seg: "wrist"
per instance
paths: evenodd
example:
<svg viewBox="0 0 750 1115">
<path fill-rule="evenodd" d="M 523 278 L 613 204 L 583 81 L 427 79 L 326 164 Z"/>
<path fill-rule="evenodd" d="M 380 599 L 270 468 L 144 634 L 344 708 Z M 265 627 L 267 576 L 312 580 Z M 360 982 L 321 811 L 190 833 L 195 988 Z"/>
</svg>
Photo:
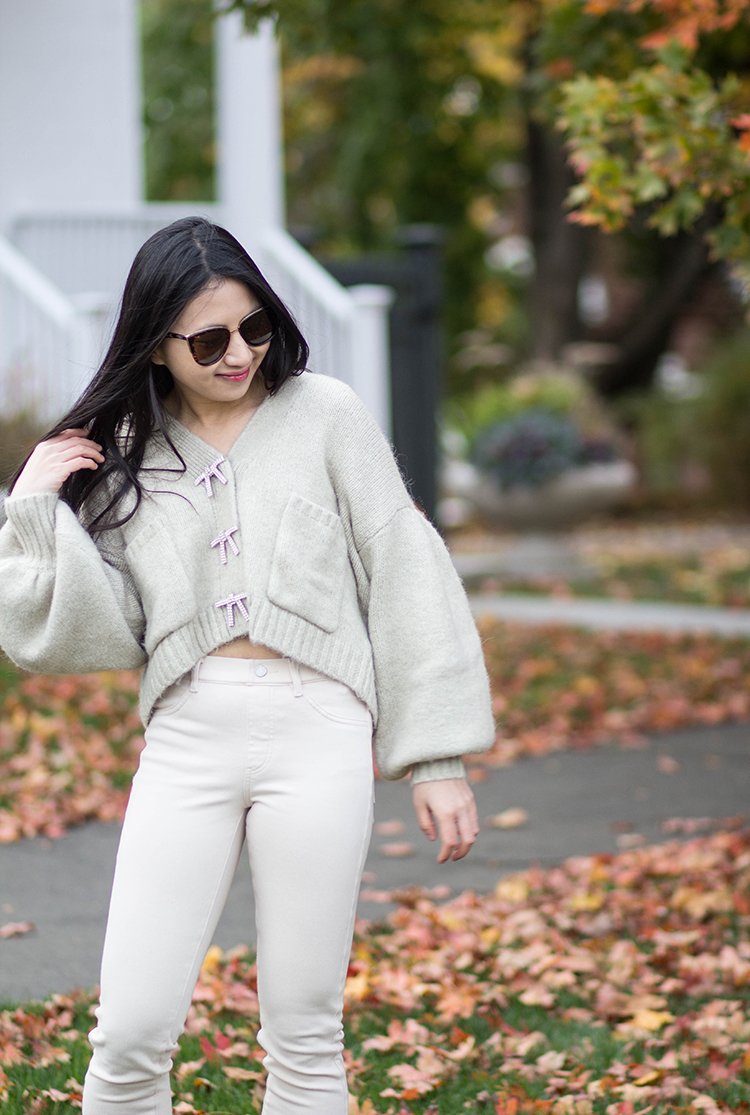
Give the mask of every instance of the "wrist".
<svg viewBox="0 0 750 1115">
<path fill-rule="evenodd" d="M 412 786 L 427 781 L 454 779 L 464 780 L 467 774 L 461 757 L 450 757 L 441 759 L 431 760 L 414 764 L 411 778 Z"/>
<path fill-rule="evenodd" d="M 9 494 L 8 498 L 22 497 L 36 495 L 49 495 L 58 493 L 60 487 L 48 482 L 44 484 L 38 479 L 35 480 L 26 476 L 22 473 L 13 488 Z"/>
</svg>

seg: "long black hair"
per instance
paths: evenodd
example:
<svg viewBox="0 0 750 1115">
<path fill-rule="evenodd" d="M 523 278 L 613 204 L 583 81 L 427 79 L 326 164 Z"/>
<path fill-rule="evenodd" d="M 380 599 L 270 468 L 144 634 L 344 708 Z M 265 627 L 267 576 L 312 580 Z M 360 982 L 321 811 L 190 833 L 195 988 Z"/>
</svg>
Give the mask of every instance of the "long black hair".
<svg viewBox="0 0 750 1115">
<path fill-rule="evenodd" d="M 245 284 L 269 312 L 276 330 L 259 371 L 269 392 L 274 395 L 290 376 L 304 371 L 309 355 L 308 346 L 292 316 L 243 247 L 228 231 L 204 218 L 191 216 L 178 220 L 154 233 L 139 249 L 127 278 L 113 336 L 102 364 L 73 407 L 41 440 L 47 440 L 71 428 L 86 428 L 88 437 L 102 445 L 105 460 L 96 470 L 80 469 L 66 479 L 59 494 L 78 514 L 97 492 L 97 513 L 86 523 L 91 534 L 118 526 L 130 519 L 141 501 L 143 491 L 138 475 L 149 436 L 159 430 L 185 469 L 185 463 L 168 436 L 163 400 L 172 389 L 173 379 L 166 366 L 153 364 L 151 357 L 189 301 L 211 283 L 233 278 Z M 117 506 L 127 493 L 129 510 L 116 517 Z M 11 490 L 24 466 L 12 480 Z"/>
</svg>

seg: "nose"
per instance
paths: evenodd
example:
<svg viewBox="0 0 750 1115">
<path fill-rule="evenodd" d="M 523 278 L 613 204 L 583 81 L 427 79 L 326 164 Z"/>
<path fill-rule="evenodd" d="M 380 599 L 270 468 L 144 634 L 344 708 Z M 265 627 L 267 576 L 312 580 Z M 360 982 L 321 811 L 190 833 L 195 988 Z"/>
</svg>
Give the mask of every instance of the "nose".
<svg viewBox="0 0 750 1115">
<path fill-rule="evenodd" d="M 224 358 L 227 364 L 245 367 L 250 361 L 253 350 L 242 338 L 238 330 L 235 330 L 230 333 L 229 345 Z"/>
</svg>

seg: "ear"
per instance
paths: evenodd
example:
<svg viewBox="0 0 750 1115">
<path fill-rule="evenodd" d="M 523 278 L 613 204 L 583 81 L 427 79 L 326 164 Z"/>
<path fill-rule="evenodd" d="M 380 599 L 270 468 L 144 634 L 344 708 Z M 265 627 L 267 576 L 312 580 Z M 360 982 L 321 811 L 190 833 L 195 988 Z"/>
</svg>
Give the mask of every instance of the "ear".
<svg viewBox="0 0 750 1115">
<path fill-rule="evenodd" d="M 165 365 L 166 363 L 162 350 L 162 346 L 160 345 L 154 351 L 151 356 L 151 363 L 158 365 Z"/>
</svg>

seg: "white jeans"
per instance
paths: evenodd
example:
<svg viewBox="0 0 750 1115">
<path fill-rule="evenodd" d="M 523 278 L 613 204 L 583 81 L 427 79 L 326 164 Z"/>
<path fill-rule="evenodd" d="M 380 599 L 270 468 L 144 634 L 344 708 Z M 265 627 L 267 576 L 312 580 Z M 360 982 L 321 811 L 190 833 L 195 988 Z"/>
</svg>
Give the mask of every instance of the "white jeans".
<svg viewBox="0 0 750 1115">
<path fill-rule="evenodd" d="M 104 949 L 98 1024 L 89 1037 L 94 1050 L 84 1086 L 83 1115 L 168 1115 L 172 1112 L 169 1073 L 202 961 L 213 936 L 246 836 L 255 898 L 260 1029 L 257 1039 L 266 1051 L 267 1086 L 262 1115 L 346 1115 L 348 1100 L 343 1060 L 342 1004 L 360 880 L 371 833 L 373 808 L 372 723 L 367 707 L 344 685 L 286 659 L 244 660 L 214 656 L 206 658 L 161 698 L 149 726 L 127 811 L 118 854 Z"/>
</svg>

